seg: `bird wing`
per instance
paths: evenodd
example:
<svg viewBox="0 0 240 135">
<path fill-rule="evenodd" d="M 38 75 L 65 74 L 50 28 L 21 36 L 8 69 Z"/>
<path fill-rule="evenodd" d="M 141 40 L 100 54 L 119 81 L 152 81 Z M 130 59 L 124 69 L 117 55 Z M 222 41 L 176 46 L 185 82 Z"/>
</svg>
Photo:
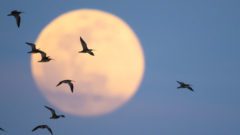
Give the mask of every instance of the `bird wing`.
<svg viewBox="0 0 240 135">
<path fill-rule="evenodd" d="M 40 126 L 36 126 L 36 127 L 32 129 L 32 133 L 33 132 L 38 129 L 41 128 L 42 125 L 38 125 Z"/>
<path fill-rule="evenodd" d="M 36 45 L 33 43 L 26 42 L 26 44 L 30 46 L 32 49 L 32 50 L 36 50 Z"/>
<path fill-rule="evenodd" d="M 185 84 L 184 83 L 179 81 L 176 82 L 179 83 L 181 85 Z"/>
<path fill-rule="evenodd" d="M 192 87 L 190 86 L 186 87 L 191 91 L 194 91 Z"/>
<path fill-rule="evenodd" d="M 14 16 L 16 20 L 17 26 L 20 27 L 21 18 L 20 15 L 14 15 Z"/>
<path fill-rule="evenodd" d="M 44 107 L 51 111 L 52 115 L 56 115 L 56 114 L 55 110 L 47 106 Z"/>
<path fill-rule="evenodd" d="M 61 81 L 55 86 L 58 86 L 62 84 L 64 80 L 62 81 Z"/>
<path fill-rule="evenodd" d="M 68 85 L 70 86 L 71 92 L 73 92 L 74 86 L 72 82 L 69 82 Z"/>
<path fill-rule="evenodd" d="M 86 43 L 82 38 L 81 36 L 80 39 L 80 40 L 83 50 L 88 50 L 87 44 Z"/>
<path fill-rule="evenodd" d="M 6 131 L 2 128 L 0 128 L 0 130 L 5 132 Z"/>
<path fill-rule="evenodd" d="M 45 57 L 47 57 L 46 53 L 44 51 L 40 50 L 39 49 L 39 53 L 40 53 L 42 58 Z"/>
<path fill-rule="evenodd" d="M 52 134 L 50 135 L 53 135 L 53 133 L 50 127 L 46 125 L 47 130 Z"/>
</svg>

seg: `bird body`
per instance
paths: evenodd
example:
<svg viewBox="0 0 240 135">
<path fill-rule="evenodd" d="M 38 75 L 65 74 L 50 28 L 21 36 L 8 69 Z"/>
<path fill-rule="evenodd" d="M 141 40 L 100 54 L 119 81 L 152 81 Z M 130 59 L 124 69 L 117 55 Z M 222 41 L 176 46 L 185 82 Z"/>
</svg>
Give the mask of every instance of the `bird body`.
<svg viewBox="0 0 240 135">
<path fill-rule="evenodd" d="M 10 16 L 14 16 L 16 20 L 17 26 L 20 27 L 21 19 L 20 14 L 24 12 L 22 12 L 17 10 L 13 10 L 13 12 L 12 10 L 10 14 L 7 15 Z"/>
<path fill-rule="evenodd" d="M 56 87 L 64 83 L 68 84 L 70 88 L 72 93 L 73 93 L 74 86 L 72 82 L 74 81 L 72 80 L 63 80 L 59 82 L 56 86 Z"/>
<path fill-rule="evenodd" d="M 185 82 L 176 81 L 178 82 L 180 86 L 176 88 L 179 88 L 177 89 L 182 88 L 186 88 L 191 91 L 194 91 L 190 84 L 184 83 Z"/>
<path fill-rule="evenodd" d="M 52 135 L 53 135 L 53 133 L 51 129 L 48 125 L 40 125 L 36 126 L 35 128 L 33 128 L 32 132 L 33 132 L 39 129 L 47 129 L 51 134 Z"/>
<path fill-rule="evenodd" d="M 57 115 L 54 109 L 51 108 L 47 106 L 44 107 L 51 111 L 52 117 L 51 115 L 50 119 L 57 119 L 62 117 L 63 118 L 66 116 L 62 115 Z"/>
<path fill-rule="evenodd" d="M 30 46 L 31 47 L 31 51 L 27 52 L 30 53 L 39 53 L 41 51 L 38 49 L 36 49 L 36 45 L 33 43 L 26 42 L 26 44 Z"/>
<path fill-rule="evenodd" d="M 81 38 L 83 37 L 80 37 L 80 41 L 83 49 L 82 51 L 79 51 L 79 53 L 87 53 L 93 56 L 94 56 L 93 49 L 90 49 L 87 47 L 87 43 Z"/>
<path fill-rule="evenodd" d="M 41 54 L 41 60 L 37 62 L 48 62 L 52 60 L 54 59 L 50 58 L 50 56 L 46 56 L 48 55 L 43 51 L 41 50 L 37 51 Z"/>
</svg>

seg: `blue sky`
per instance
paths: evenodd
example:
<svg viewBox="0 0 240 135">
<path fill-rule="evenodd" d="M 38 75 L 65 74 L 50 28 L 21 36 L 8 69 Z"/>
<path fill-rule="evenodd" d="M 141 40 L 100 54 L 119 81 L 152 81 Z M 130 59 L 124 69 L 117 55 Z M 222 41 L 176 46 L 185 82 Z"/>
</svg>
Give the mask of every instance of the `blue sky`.
<svg viewBox="0 0 240 135">
<path fill-rule="evenodd" d="M 31 129 L 38 124 L 45 123 L 51 125 L 56 135 L 62 135 L 66 134 L 71 135 L 79 134 L 90 135 L 160 135 L 188 135 L 192 134 L 197 135 L 227 135 L 239 135 L 240 131 L 239 127 L 240 123 L 240 93 L 239 89 L 240 79 L 239 80 L 240 72 L 240 45 L 240 7 L 239 9 L 240 1 L 234 0 L 163 0 L 137 1 L 121 0 L 117 1 L 105 0 L 92 0 L 88 1 L 80 0 L 41 0 L 37 1 L 29 0 L 1 0 L 0 3 L 0 69 L 0 80 L 1 84 L 0 97 L 0 127 L 4 128 L 9 132 L 6 134 L 23 134 L 27 135 L 46 134 L 47 132 L 42 131 L 32 134 Z M 30 57 L 25 53 L 29 50 L 24 43 L 27 41 L 34 42 L 40 32 L 48 23 L 61 14 L 73 10 L 82 8 L 89 8 L 102 10 L 117 15 L 128 23 L 138 36 L 142 44 L 145 56 L 146 68 L 144 78 L 139 90 L 134 97 L 125 105 L 113 113 L 99 117 L 85 118 L 70 116 L 63 120 L 54 121 L 48 120 L 49 114 L 42 106 L 48 103 L 37 88 L 32 77 L 30 67 Z M 22 25 L 20 29 L 17 28 L 13 18 L 6 16 L 13 9 L 21 10 L 25 12 L 22 17 Z M 192 84 L 196 92 L 193 93 L 188 91 L 176 89 L 177 85 L 176 80 L 186 81 Z"/>
</svg>

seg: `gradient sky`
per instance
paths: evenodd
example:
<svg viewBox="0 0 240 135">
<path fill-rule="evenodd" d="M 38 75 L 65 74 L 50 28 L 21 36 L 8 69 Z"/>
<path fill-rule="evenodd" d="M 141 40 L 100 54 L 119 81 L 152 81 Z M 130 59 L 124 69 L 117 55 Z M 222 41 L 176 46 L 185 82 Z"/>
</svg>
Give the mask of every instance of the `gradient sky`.
<svg viewBox="0 0 240 135">
<path fill-rule="evenodd" d="M 141 1 L 119 0 L 117 1 L 107 0 L 6 0 L 0 0 L 0 69 L 0 80 L 1 84 L 0 97 L 0 127 L 4 128 L 9 132 L 5 135 L 36 135 L 47 134 L 47 131 L 40 131 L 32 134 L 31 129 L 36 125 L 45 123 L 50 125 L 53 129 L 55 135 L 193 135 L 240 135 L 240 92 L 239 88 L 240 80 L 240 13 L 240 0 L 157 0 Z M 42 105 L 50 105 L 38 89 L 32 78 L 30 66 L 30 57 L 26 52 L 30 49 L 23 43 L 27 42 L 34 42 L 40 32 L 48 23 L 61 14 L 73 10 L 84 8 L 99 9 L 117 15 L 128 23 L 138 36 L 142 44 L 144 50 L 146 66 L 144 78 L 139 90 L 136 94 L 127 104 L 110 114 L 98 117 L 87 118 L 68 115 L 66 119 L 52 121 L 48 119 L 49 113 Z M 6 16 L 13 8 L 25 12 L 22 17 L 22 27 L 18 29 L 13 18 Z M 176 89 L 177 85 L 176 80 L 186 81 L 193 84 L 194 92 Z"/>
</svg>

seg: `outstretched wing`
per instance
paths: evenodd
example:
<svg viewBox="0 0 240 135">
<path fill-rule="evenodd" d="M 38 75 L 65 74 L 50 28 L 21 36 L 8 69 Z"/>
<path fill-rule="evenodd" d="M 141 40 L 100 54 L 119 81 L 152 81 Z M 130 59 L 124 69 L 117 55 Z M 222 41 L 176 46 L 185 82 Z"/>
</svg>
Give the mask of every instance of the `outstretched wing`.
<svg viewBox="0 0 240 135">
<path fill-rule="evenodd" d="M 64 81 L 60 81 L 56 86 L 56 87 L 62 84 L 63 82 Z"/>
<path fill-rule="evenodd" d="M 82 38 L 81 36 L 80 39 L 80 40 L 83 50 L 88 50 L 87 44 L 86 43 Z"/>
<path fill-rule="evenodd" d="M 188 87 L 187 87 L 190 91 L 194 91 L 192 87 L 190 86 Z"/>
<path fill-rule="evenodd" d="M 36 45 L 33 43 L 26 42 L 26 44 L 30 46 L 32 49 L 32 50 L 36 50 Z"/>
<path fill-rule="evenodd" d="M 180 85 L 184 85 L 184 83 L 179 81 L 176 82 L 180 84 Z"/>
<path fill-rule="evenodd" d="M 3 128 L 0 128 L 0 131 L 6 132 L 5 131 Z"/>
<path fill-rule="evenodd" d="M 52 134 L 50 135 L 53 135 L 53 133 L 50 127 L 46 126 L 47 130 Z"/>
<path fill-rule="evenodd" d="M 21 19 L 20 15 L 14 15 L 14 16 L 16 20 L 17 26 L 20 27 Z"/>
<path fill-rule="evenodd" d="M 38 125 L 40 126 L 36 126 L 36 127 L 32 129 L 32 133 L 33 132 L 38 129 L 41 128 L 42 125 Z"/>
<path fill-rule="evenodd" d="M 52 115 L 56 115 L 56 114 L 55 110 L 47 106 L 43 106 L 46 108 L 51 111 Z"/>
<path fill-rule="evenodd" d="M 70 87 L 72 94 L 73 92 L 74 86 L 72 82 L 69 82 L 68 84 Z"/>
</svg>

